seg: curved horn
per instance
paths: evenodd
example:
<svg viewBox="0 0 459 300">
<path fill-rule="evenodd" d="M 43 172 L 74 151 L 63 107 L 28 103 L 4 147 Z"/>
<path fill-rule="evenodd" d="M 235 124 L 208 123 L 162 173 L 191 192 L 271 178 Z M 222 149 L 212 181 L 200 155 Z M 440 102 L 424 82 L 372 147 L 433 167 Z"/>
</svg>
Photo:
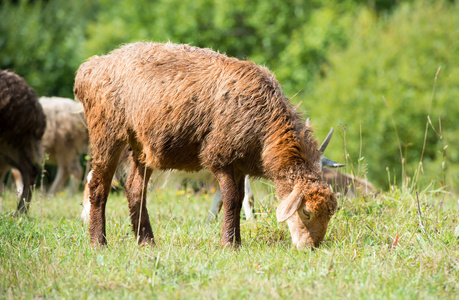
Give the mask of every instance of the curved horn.
<svg viewBox="0 0 459 300">
<path fill-rule="evenodd" d="M 334 131 L 333 127 L 331 127 L 330 131 L 322 144 L 319 149 L 320 152 L 323 153 L 324 153 L 324 152 L 330 141 Z"/>
</svg>

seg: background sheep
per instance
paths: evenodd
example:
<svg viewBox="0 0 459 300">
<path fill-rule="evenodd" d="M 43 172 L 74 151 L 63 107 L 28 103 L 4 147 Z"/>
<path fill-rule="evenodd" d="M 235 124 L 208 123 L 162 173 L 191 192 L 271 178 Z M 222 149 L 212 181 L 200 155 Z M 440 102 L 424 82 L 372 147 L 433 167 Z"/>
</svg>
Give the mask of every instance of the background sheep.
<svg viewBox="0 0 459 300">
<path fill-rule="evenodd" d="M 133 151 L 133 162 L 126 186 L 132 224 L 140 243 L 155 243 L 145 203 L 145 190 L 153 169 L 178 169 L 186 171 L 195 171 L 205 168 L 211 171 L 219 181 L 224 207 L 223 227 L 221 245 L 240 245 L 240 213 L 244 190 L 245 175 L 268 178 L 274 182 L 278 196 L 282 201 L 275 212 L 279 222 L 287 221 L 294 245 L 301 250 L 306 246 L 318 246 L 325 236 L 328 223 L 336 208 L 336 200 L 327 185 L 320 180 L 320 152 L 310 128 L 306 127 L 281 90 L 280 85 L 268 70 L 250 62 L 240 61 L 212 51 L 184 45 L 145 43 L 134 43 L 113 51 L 109 55 L 91 58 L 80 66 L 75 80 L 74 93 L 84 106 L 91 141 L 93 174 L 88 186 L 91 205 L 89 230 L 92 244 L 106 244 L 105 207 L 110 187 L 122 150 L 129 144 Z"/>
<path fill-rule="evenodd" d="M 322 171 L 322 176 L 323 180 L 327 182 L 334 192 L 338 192 L 344 195 L 349 197 L 373 195 L 377 195 L 377 190 L 371 183 L 364 179 L 337 171 L 332 169 L 324 168 Z"/>
<path fill-rule="evenodd" d="M 46 129 L 42 139 L 42 143 L 44 151 L 47 156 L 45 163 L 57 166 L 57 172 L 51 185 L 48 191 L 49 196 L 54 195 L 64 184 L 71 174 L 70 182 L 71 192 L 75 191 L 81 181 L 83 174 L 83 170 L 80 163 L 80 158 L 82 154 L 88 151 L 89 138 L 84 120 L 84 115 L 81 105 L 72 99 L 56 97 L 41 97 L 39 101 L 43 109 L 46 116 Z M 19 194 L 22 190 L 22 179 L 19 171 L 12 169 L 12 172 L 17 188 Z M 44 157 L 39 160 L 44 161 Z"/>
<path fill-rule="evenodd" d="M 39 100 L 47 118 L 47 126 L 42 140 L 45 153 L 49 155 L 46 163 L 56 165 L 57 167 L 57 172 L 53 182 L 48 192 L 49 196 L 55 194 L 64 184 L 71 174 L 72 183 L 71 186 L 72 191 L 77 188 L 83 176 L 83 170 L 80 163 L 80 158 L 83 153 L 87 153 L 88 149 L 89 137 L 84 119 L 84 113 L 80 104 L 72 99 L 55 97 L 41 97 Z"/>
<path fill-rule="evenodd" d="M 3 179 L 7 171 L 12 167 L 18 169 L 21 173 L 24 186 L 18 206 L 18 212 L 27 212 L 32 194 L 32 187 L 39 172 L 39 165 L 42 154 L 42 150 L 41 139 L 45 130 L 46 124 L 46 118 L 42 108 L 33 89 L 29 87 L 23 78 L 11 72 L 4 70 L 0 70 L 0 189 L 3 193 Z"/>
</svg>

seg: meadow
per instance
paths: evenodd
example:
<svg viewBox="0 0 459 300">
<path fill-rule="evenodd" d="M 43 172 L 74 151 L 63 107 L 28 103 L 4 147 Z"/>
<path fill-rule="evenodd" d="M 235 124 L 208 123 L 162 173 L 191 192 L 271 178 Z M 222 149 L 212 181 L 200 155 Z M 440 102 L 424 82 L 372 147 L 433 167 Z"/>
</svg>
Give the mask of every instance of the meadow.
<svg viewBox="0 0 459 300">
<path fill-rule="evenodd" d="M 443 191 L 430 188 L 418 192 L 394 187 L 373 197 L 339 198 L 339 209 L 331 221 L 324 243 L 318 249 L 301 252 L 292 247 L 288 225 L 276 223 L 275 210 L 278 202 L 269 183 L 257 182 L 253 184 L 255 196 L 256 219 L 241 221 L 242 246 L 237 250 L 220 247 L 221 219 L 208 225 L 204 222 L 212 200 L 212 191 L 196 193 L 182 188 L 170 187 L 149 191 L 147 202 L 156 242 L 156 247 L 137 245 L 131 229 L 126 200 L 122 191 L 111 193 L 107 206 L 107 232 L 108 246 L 104 249 L 93 249 L 90 245 L 87 225 L 80 221 L 82 192 L 72 195 L 64 191 L 49 199 L 35 192 L 29 216 L 15 216 L 16 194 L 11 190 L 5 190 L 0 208 L 0 299 L 60 298 L 128 298 L 180 299 L 301 298 L 428 299 L 457 299 L 459 295 L 459 203 L 456 197 Z"/>
<path fill-rule="evenodd" d="M 320 141 L 332 125 L 336 130 L 334 141 L 327 150 L 327 156 L 347 164 L 350 172 L 367 176 L 381 191 L 376 197 L 342 197 L 338 199 L 339 209 L 331 220 L 324 242 L 319 248 L 302 252 L 293 248 L 287 224 L 276 222 L 275 210 L 279 202 L 269 182 L 254 182 L 256 219 L 241 221 L 242 246 L 237 250 L 220 247 L 221 219 L 209 224 L 205 223 L 214 192 L 199 193 L 174 186 L 150 191 L 146 199 L 157 246 L 138 246 L 132 232 L 126 200 L 123 191 L 112 192 L 107 203 L 107 248 L 94 250 L 89 243 L 88 225 L 80 220 L 83 191 L 71 194 L 67 189 L 48 199 L 37 186 L 28 215 L 15 215 L 18 197 L 10 186 L 0 194 L 0 299 L 74 298 L 169 299 L 262 299 L 306 297 L 320 299 L 459 299 L 459 199 L 456 185 L 459 181 L 459 80 L 459 1 L 287 0 L 255 1 L 227 0 L 203 1 L 157 0 L 153 6 L 149 0 L 0 1 L 0 69 L 9 69 L 24 77 L 39 96 L 73 97 L 75 73 L 81 63 L 93 55 L 101 55 L 126 43 L 142 41 L 185 43 L 214 50 L 268 67 L 275 74 L 286 94 L 299 109 L 312 118 L 317 137 Z"/>
</svg>

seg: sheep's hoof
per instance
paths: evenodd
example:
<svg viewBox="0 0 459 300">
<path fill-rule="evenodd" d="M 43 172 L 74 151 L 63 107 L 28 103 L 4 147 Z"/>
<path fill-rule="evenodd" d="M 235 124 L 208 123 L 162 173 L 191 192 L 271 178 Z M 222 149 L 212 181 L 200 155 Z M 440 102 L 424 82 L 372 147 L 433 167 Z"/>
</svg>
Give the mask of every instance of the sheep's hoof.
<svg viewBox="0 0 459 300">
<path fill-rule="evenodd" d="M 91 235 L 90 242 L 91 246 L 95 249 L 105 249 L 107 245 L 107 241 L 104 235 L 100 235 L 99 237 L 92 237 Z"/>
<path fill-rule="evenodd" d="M 16 211 L 15 216 L 20 216 L 27 215 L 28 213 L 29 208 L 29 204 L 27 203 L 25 204 L 21 201 L 18 206 Z"/>
<path fill-rule="evenodd" d="M 154 238 L 147 237 L 143 237 L 143 238 L 139 236 L 138 238 L 137 236 L 138 244 L 141 246 L 150 246 L 155 247 L 156 244 L 155 243 Z"/>
<path fill-rule="evenodd" d="M 102 244 L 98 242 L 91 242 L 91 247 L 96 250 L 103 250 L 107 248 L 108 246 L 107 247 L 107 243 L 106 240 L 104 244 Z"/>
<path fill-rule="evenodd" d="M 218 221 L 218 217 L 215 215 L 211 213 L 210 213 L 207 218 L 205 222 L 207 224 L 209 224 L 214 223 Z"/>
<path fill-rule="evenodd" d="M 221 247 L 226 248 L 237 250 L 240 248 L 241 244 L 240 242 L 232 242 L 234 241 L 228 242 L 230 241 L 221 240 L 220 243 Z"/>
</svg>

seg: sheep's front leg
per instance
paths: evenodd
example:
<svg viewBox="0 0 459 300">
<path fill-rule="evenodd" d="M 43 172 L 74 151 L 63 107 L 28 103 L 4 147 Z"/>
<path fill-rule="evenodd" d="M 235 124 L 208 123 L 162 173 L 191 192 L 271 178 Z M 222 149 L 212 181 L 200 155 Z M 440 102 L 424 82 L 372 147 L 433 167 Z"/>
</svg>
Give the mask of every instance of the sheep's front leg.
<svg viewBox="0 0 459 300">
<path fill-rule="evenodd" d="M 21 155 L 20 158 L 16 158 L 14 167 L 16 167 L 19 171 L 21 173 L 23 185 L 21 197 L 17 209 L 18 213 L 27 213 L 28 211 L 36 178 L 39 174 L 39 170 L 38 166 L 33 163 L 31 159 L 26 158 L 25 160 L 21 161 L 22 157 L 28 157 L 25 155 Z"/>
<path fill-rule="evenodd" d="M 145 167 L 145 165 L 140 163 L 137 159 L 133 158 L 131 165 L 131 169 L 125 187 L 126 194 L 130 211 L 131 222 L 133 226 L 133 230 L 138 240 L 139 244 L 149 243 L 154 244 L 154 237 L 146 205 L 146 195 L 148 182 L 152 172 L 152 170 Z"/>
<path fill-rule="evenodd" d="M 254 218 L 254 198 L 252 190 L 250 184 L 249 176 L 247 175 L 245 176 L 244 187 L 243 206 L 247 220 Z M 214 196 L 212 205 L 210 211 L 206 220 L 206 223 L 209 223 L 214 220 L 217 220 L 217 216 L 220 211 L 222 207 L 223 202 L 222 201 L 222 197 L 219 189 L 217 189 Z"/>
<path fill-rule="evenodd" d="M 233 168 L 226 168 L 228 169 L 219 170 L 214 173 L 219 182 L 222 198 L 224 210 L 222 235 L 220 243 L 224 246 L 232 246 L 237 247 L 241 244 L 240 229 L 240 214 L 244 192 L 244 177 L 240 175 L 235 176 Z"/>
<path fill-rule="evenodd" d="M 56 176 L 48 192 L 48 196 L 52 196 L 57 193 L 57 192 L 64 184 L 66 180 L 69 175 L 69 173 L 66 166 L 60 162 L 59 162 Z"/>
<path fill-rule="evenodd" d="M 93 175 L 88 184 L 89 188 L 89 200 L 91 204 L 90 209 L 90 220 L 89 227 L 91 246 L 101 245 L 107 245 L 105 222 L 105 209 L 108 196 L 111 186 L 111 182 L 114 172 L 103 167 L 98 167 L 93 164 Z"/>
<path fill-rule="evenodd" d="M 254 197 L 252 189 L 251 189 L 249 177 L 248 175 L 245 176 L 244 185 L 244 193 L 243 206 L 245 214 L 247 220 L 250 220 L 255 218 L 254 204 Z"/>
<path fill-rule="evenodd" d="M 217 220 L 217 216 L 220 211 L 222 207 L 223 202 L 222 201 L 222 196 L 219 188 L 217 189 L 216 190 L 213 198 L 213 202 L 210 211 L 206 220 L 206 223 L 209 223 L 214 220 Z"/>
</svg>

